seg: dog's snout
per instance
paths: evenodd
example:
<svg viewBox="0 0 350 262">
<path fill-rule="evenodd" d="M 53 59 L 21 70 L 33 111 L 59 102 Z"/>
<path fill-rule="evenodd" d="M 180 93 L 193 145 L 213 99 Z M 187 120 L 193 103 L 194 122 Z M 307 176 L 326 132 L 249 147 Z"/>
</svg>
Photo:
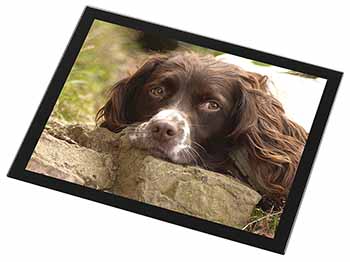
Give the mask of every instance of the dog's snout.
<svg viewBox="0 0 350 262">
<path fill-rule="evenodd" d="M 189 124 L 186 119 L 186 115 L 174 109 L 166 109 L 159 112 L 148 121 L 138 125 L 135 130 L 132 130 L 129 135 L 130 142 L 135 146 L 141 149 L 147 149 L 152 155 L 163 159 L 167 159 L 177 163 L 187 163 L 188 159 L 184 154 L 186 153 L 185 149 L 189 147 L 191 142 Z"/>
<path fill-rule="evenodd" d="M 158 140 L 165 141 L 167 141 L 177 136 L 178 134 L 178 129 L 175 124 L 168 121 L 155 121 L 157 122 L 153 122 L 150 126 L 150 129 L 153 137 Z"/>
</svg>

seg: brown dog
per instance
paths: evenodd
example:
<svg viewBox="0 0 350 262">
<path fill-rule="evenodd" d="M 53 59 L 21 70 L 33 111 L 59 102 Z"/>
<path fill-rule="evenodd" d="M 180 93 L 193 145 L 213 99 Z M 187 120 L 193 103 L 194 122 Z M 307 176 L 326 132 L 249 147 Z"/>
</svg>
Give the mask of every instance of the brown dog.
<svg viewBox="0 0 350 262">
<path fill-rule="evenodd" d="M 168 56 L 155 56 L 146 61 L 141 68 L 131 76 L 121 80 L 115 85 L 107 102 L 97 115 L 97 120 L 103 120 L 101 125 L 116 133 L 127 126 L 134 126 L 129 135 L 130 141 L 137 147 L 147 150 L 153 155 L 176 163 L 198 165 L 210 170 L 229 173 L 229 168 L 233 166 L 230 155 L 233 151 L 243 149 L 246 153 L 246 159 L 250 172 L 239 177 L 275 204 L 280 206 L 286 198 L 293 181 L 303 148 L 307 138 L 307 133 L 302 127 L 286 117 L 281 103 L 270 94 L 267 85 L 267 77 L 244 70 L 234 65 L 221 62 L 210 56 L 202 56 L 192 53 L 179 53 Z"/>
</svg>

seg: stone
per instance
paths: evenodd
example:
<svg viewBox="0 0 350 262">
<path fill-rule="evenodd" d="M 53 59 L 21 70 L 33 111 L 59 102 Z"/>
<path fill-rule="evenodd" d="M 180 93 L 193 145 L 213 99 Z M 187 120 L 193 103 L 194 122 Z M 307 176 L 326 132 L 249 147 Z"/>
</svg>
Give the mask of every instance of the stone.
<svg viewBox="0 0 350 262">
<path fill-rule="evenodd" d="M 42 134 L 27 167 L 28 170 L 108 192 L 121 196 L 203 219 L 237 228 L 241 228 L 246 225 L 254 208 L 261 198 L 258 193 L 238 180 L 232 177 L 193 166 L 179 165 L 155 158 L 146 152 L 132 147 L 126 137 L 127 129 L 117 134 L 111 132 L 104 128 L 81 125 L 64 125 L 51 120 L 47 125 Z"/>
</svg>

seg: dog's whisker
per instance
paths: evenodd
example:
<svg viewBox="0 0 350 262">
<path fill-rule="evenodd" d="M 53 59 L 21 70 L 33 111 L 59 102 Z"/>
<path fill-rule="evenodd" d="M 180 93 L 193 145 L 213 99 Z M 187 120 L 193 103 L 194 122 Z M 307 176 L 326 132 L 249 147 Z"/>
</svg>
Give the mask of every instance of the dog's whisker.
<svg viewBox="0 0 350 262">
<path fill-rule="evenodd" d="M 207 150 L 200 144 L 194 141 L 190 141 L 195 145 L 193 146 L 196 146 L 200 149 L 204 151 L 206 154 L 207 152 Z"/>
<path fill-rule="evenodd" d="M 185 150 L 184 148 L 184 152 L 188 155 L 187 156 L 191 157 L 189 158 L 189 162 L 193 162 L 190 160 L 193 160 L 195 165 L 198 166 L 198 163 L 196 159 L 193 155 L 190 150 L 186 148 Z"/>
<path fill-rule="evenodd" d="M 207 169 L 207 166 L 204 160 L 198 152 L 193 147 L 189 147 L 189 150 L 195 154 L 200 161 L 203 167 Z"/>
<path fill-rule="evenodd" d="M 200 156 L 193 148 L 189 147 L 188 150 L 189 154 L 191 155 L 194 160 L 196 164 L 196 166 L 205 166 L 205 163 L 204 163 L 202 158 Z"/>
<path fill-rule="evenodd" d="M 187 151 L 185 150 L 183 151 L 182 152 L 185 159 L 186 164 L 187 163 L 190 163 L 192 160 L 189 156 Z"/>
</svg>

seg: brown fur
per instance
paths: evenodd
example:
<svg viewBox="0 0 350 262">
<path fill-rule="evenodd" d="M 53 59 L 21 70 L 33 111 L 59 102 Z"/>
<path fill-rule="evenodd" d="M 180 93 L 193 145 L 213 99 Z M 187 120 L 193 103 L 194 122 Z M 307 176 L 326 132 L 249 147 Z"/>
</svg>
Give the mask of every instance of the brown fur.
<svg viewBox="0 0 350 262">
<path fill-rule="evenodd" d="M 270 94 L 267 84 L 267 77 L 252 72 L 248 72 L 234 65 L 224 63 L 209 56 L 201 56 L 191 53 L 166 56 L 156 56 L 151 58 L 133 75 L 120 81 L 113 87 L 108 102 L 97 113 L 96 121 L 103 120 L 101 126 L 108 128 L 112 131 L 117 132 L 126 126 L 135 122 L 128 109 L 130 99 L 138 88 L 146 84 L 149 79 L 159 78 L 168 70 L 181 70 L 185 72 L 193 72 L 193 70 L 204 70 L 206 75 L 212 76 L 211 81 L 215 80 L 216 84 L 231 88 L 234 95 L 235 100 L 232 106 L 232 114 L 230 118 L 230 132 L 223 132 L 226 141 L 231 145 L 240 144 L 246 148 L 249 156 L 249 161 L 255 174 L 250 174 L 257 183 L 251 186 L 276 203 L 281 204 L 286 199 L 293 181 L 307 137 L 306 131 L 299 125 L 286 117 L 282 104 Z M 172 63 L 164 63 L 171 58 Z"/>
</svg>

